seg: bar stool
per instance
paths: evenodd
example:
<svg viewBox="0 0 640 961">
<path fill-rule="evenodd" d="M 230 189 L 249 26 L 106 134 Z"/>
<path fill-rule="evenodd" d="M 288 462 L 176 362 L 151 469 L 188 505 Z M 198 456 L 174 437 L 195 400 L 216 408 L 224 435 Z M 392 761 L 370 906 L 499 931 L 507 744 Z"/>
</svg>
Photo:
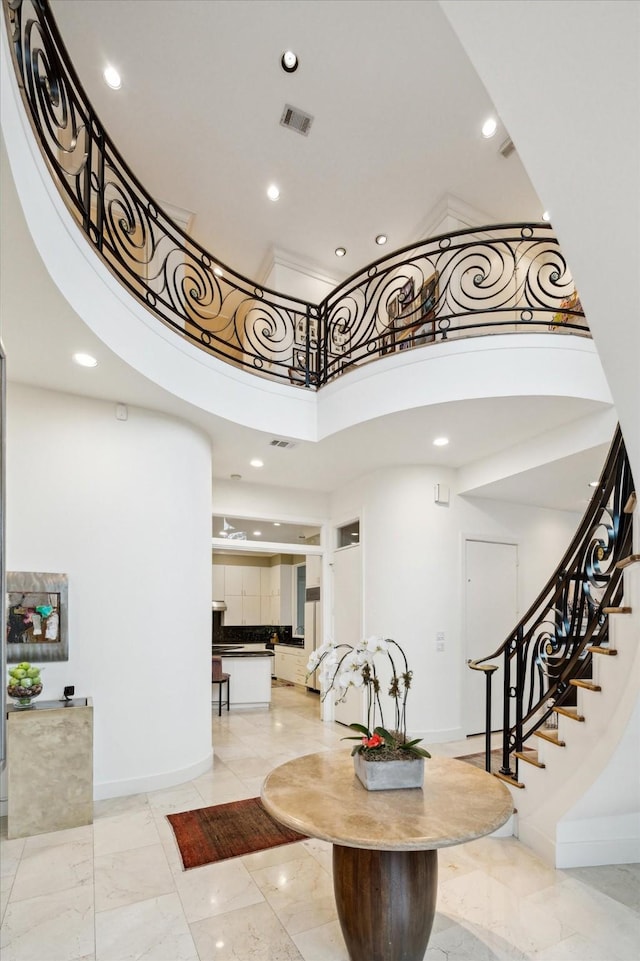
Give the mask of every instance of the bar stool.
<svg viewBox="0 0 640 961">
<path fill-rule="evenodd" d="M 230 707 L 230 675 L 222 671 L 222 658 L 219 656 L 212 656 L 212 684 L 218 684 L 218 715 L 221 716 L 222 710 L 222 688 L 225 683 L 227 685 L 226 698 L 226 704 L 228 712 Z"/>
</svg>

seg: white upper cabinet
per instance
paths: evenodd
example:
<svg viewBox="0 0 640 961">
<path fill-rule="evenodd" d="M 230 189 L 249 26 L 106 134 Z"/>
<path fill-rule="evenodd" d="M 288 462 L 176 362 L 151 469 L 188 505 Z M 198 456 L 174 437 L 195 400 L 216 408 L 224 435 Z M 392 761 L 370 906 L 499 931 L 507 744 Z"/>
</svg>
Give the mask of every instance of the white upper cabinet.
<svg viewBox="0 0 640 961">
<path fill-rule="evenodd" d="M 320 555 L 307 555 L 305 563 L 306 569 L 306 587 L 321 587 L 322 567 L 322 559 Z"/>
<path fill-rule="evenodd" d="M 292 625 L 292 619 L 292 567 L 287 564 L 276 564 L 270 567 L 251 565 L 213 565 L 213 600 L 225 599 L 227 606 L 224 619 L 225 626 L 280 625 Z"/>
<path fill-rule="evenodd" d="M 223 600 L 226 594 L 225 587 L 225 565 L 219 564 L 214 564 L 212 567 L 212 600 Z"/>
<path fill-rule="evenodd" d="M 225 595 L 238 596 L 255 596 L 259 597 L 261 594 L 261 568 L 250 566 L 225 565 Z"/>
</svg>

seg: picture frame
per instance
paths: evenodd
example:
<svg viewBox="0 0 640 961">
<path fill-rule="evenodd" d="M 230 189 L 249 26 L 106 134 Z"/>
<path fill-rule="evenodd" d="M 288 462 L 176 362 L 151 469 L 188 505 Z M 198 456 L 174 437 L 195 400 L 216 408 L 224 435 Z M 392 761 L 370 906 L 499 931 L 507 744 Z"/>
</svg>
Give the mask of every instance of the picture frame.
<svg viewBox="0 0 640 961">
<path fill-rule="evenodd" d="M 317 318 L 308 318 L 303 315 L 301 315 L 296 318 L 294 329 L 294 341 L 296 345 L 306 345 L 307 337 L 307 330 L 308 328 L 310 343 L 313 348 L 317 345 L 318 331 L 318 323 Z"/>
<path fill-rule="evenodd" d="M 351 355 L 349 341 L 349 332 L 346 320 L 340 320 L 328 329 L 328 353 L 332 356 L 338 356 L 344 359 L 348 359 Z"/>
<path fill-rule="evenodd" d="M 380 354 L 383 355 L 393 353 L 395 349 L 395 337 L 392 329 L 388 329 L 380 336 Z"/>
<path fill-rule="evenodd" d="M 435 324 L 438 296 L 438 288 L 439 274 L 436 270 L 423 284 L 419 293 L 419 308 L 418 313 L 421 324 L 415 331 L 415 344 L 418 346 L 435 341 L 436 337 Z"/>
<path fill-rule="evenodd" d="M 64 573 L 6 572 L 6 647 L 7 663 L 65 661 L 69 660 L 68 619 L 68 576 Z"/>
</svg>

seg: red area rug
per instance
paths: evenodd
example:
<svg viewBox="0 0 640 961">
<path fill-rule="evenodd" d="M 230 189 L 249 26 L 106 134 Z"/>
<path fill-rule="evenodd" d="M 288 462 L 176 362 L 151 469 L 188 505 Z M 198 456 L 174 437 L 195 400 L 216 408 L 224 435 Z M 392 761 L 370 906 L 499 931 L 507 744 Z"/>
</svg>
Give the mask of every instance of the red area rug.
<svg viewBox="0 0 640 961">
<path fill-rule="evenodd" d="M 265 810 L 259 797 L 189 811 L 167 815 L 175 835 L 185 870 L 222 860 L 256 852 L 306 839 L 306 837 L 274 820 Z"/>
</svg>

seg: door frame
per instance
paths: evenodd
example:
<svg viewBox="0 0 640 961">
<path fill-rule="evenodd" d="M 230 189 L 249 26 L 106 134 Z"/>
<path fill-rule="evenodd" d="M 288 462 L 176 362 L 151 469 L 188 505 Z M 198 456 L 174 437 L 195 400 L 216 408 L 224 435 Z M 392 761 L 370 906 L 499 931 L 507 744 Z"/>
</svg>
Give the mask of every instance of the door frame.
<svg viewBox="0 0 640 961">
<path fill-rule="evenodd" d="M 504 536 L 482 533 L 461 532 L 461 619 L 462 657 L 460 681 L 461 729 L 464 737 L 474 736 L 467 733 L 468 721 L 465 711 L 465 705 L 467 701 L 465 695 L 466 690 L 465 673 L 471 669 L 467 667 L 468 653 L 468 635 L 466 594 L 467 574 L 467 542 L 480 542 L 490 544 L 499 544 L 516 547 L 516 616 L 520 618 L 520 588 L 519 577 L 520 555 L 520 542 L 516 536 Z M 492 689 L 492 703 L 496 696 L 495 683 Z M 482 683 L 479 677 L 477 683 Z"/>
</svg>

